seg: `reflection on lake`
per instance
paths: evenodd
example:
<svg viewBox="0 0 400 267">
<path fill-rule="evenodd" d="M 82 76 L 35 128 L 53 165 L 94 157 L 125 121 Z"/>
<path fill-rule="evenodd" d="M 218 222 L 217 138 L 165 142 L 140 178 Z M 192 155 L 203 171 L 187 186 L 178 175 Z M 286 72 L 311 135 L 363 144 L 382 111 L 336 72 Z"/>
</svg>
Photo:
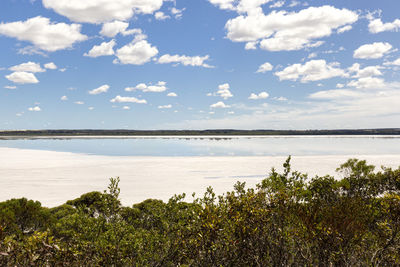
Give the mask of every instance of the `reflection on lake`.
<svg viewBox="0 0 400 267">
<path fill-rule="evenodd" d="M 0 147 L 70 152 L 87 154 L 117 156 L 257 156 L 316 155 L 377 155 L 400 154 L 400 136 L 267 136 L 239 136 L 207 137 L 197 136 L 195 137 L 110 137 L 70 138 L 31 138 L 19 139 L 1 138 Z"/>
</svg>

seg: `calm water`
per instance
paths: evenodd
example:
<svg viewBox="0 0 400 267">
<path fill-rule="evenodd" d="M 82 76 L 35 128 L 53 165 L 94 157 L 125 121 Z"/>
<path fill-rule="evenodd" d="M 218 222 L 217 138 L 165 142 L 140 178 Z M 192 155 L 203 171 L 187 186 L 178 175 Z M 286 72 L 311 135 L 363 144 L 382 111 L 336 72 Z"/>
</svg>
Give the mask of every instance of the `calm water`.
<svg viewBox="0 0 400 267">
<path fill-rule="evenodd" d="M 0 139 L 0 147 L 56 151 L 113 156 L 286 156 L 290 154 L 295 156 L 310 155 L 400 155 L 400 136 L 292 136 L 288 137 L 280 136 L 273 137 L 147 137 L 125 138 L 63 138 L 57 139 L 51 138 L 29 139 Z"/>
</svg>

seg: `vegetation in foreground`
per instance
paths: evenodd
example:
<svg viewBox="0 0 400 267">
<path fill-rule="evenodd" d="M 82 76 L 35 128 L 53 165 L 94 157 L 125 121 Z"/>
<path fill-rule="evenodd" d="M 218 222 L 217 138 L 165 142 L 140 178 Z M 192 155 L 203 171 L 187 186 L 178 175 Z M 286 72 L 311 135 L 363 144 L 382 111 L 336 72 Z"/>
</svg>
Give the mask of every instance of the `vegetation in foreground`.
<svg viewBox="0 0 400 267">
<path fill-rule="evenodd" d="M 290 158 L 285 162 L 283 174 L 274 170 L 255 188 L 246 189 L 244 183 L 236 183 L 233 191 L 217 197 L 210 187 L 204 196 L 189 203 L 184 201 L 185 195 L 175 195 L 167 203 L 150 199 L 130 207 L 120 206 L 118 180 L 111 178 L 108 190 L 103 192 L 91 192 L 55 208 L 45 208 L 38 202 L 25 199 L 13 199 L 0 203 L 0 266 L 400 266 L 400 169 L 383 168 L 378 172 L 364 161 L 351 159 L 337 169 L 344 178 L 337 180 L 330 176 L 309 178 L 305 175 L 291 170 Z"/>
</svg>

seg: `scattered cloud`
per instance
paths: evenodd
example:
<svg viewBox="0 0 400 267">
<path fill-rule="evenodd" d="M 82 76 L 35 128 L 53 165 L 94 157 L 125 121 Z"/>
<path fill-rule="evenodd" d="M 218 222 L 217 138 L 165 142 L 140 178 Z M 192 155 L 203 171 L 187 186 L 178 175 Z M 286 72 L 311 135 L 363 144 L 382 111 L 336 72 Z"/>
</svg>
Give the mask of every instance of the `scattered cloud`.
<svg viewBox="0 0 400 267">
<path fill-rule="evenodd" d="M 353 56 L 354 58 L 367 59 L 376 59 L 381 58 L 386 54 L 390 52 L 392 48 L 392 45 L 386 42 L 387 43 L 379 42 L 375 42 L 371 44 L 366 44 L 361 46 L 357 49 L 354 52 Z"/>
<path fill-rule="evenodd" d="M 40 64 L 34 62 L 28 61 L 30 62 L 23 63 L 9 68 L 9 70 L 16 72 L 29 72 L 34 73 L 41 72 L 45 72 L 45 70 L 41 68 Z"/>
<path fill-rule="evenodd" d="M 400 66 L 400 58 L 397 59 L 391 62 L 389 61 L 384 63 L 384 65 L 391 65 Z"/>
<path fill-rule="evenodd" d="M 154 15 L 155 19 L 158 20 L 165 20 L 171 18 L 170 16 L 165 14 L 165 13 L 161 11 L 157 11 Z"/>
<path fill-rule="evenodd" d="M 187 8 L 179 9 L 178 9 L 174 7 L 172 8 L 171 9 L 171 14 L 176 18 L 174 19 L 178 19 L 182 18 L 183 14 L 183 11 Z"/>
<path fill-rule="evenodd" d="M 136 14 L 151 14 L 160 9 L 164 0 L 115 0 L 111 1 L 107 0 L 93 0 L 89 1 L 75 0 L 62 1 L 58 0 L 42 0 L 44 7 L 52 9 L 59 14 L 67 17 L 71 20 L 77 22 L 95 23 L 96 24 L 115 20 L 126 21 L 133 17 Z"/>
<path fill-rule="evenodd" d="M 353 87 L 361 89 L 366 88 L 366 89 L 373 88 L 384 88 L 385 84 L 384 79 L 373 77 L 362 77 L 364 78 L 360 78 L 357 80 L 353 80 L 348 83 L 347 82 L 347 86 Z"/>
<path fill-rule="evenodd" d="M 315 47 L 321 45 L 321 41 L 314 40 L 330 36 L 334 30 L 353 23 L 358 20 L 358 14 L 347 9 L 339 9 L 327 5 L 318 7 L 311 7 L 298 11 L 300 12 L 273 11 L 267 15 L 264 14 L 261 8 L 254 8 L 245 15 L 241 15 L 228 21 L 225 26 L 227 33 L 227 38 L 234 42 L 251 42 L 260 41 L 260 48 L 271 51 L 294 50 L 299 50 L 308 47 Z M 233 1 L 224 4 L 233 4 Z"/>
<path fill-rule="evenodd" d="M 143 104 L 147 104 L 147 101 L 143 99 L 138 99 L 134 97 L 123 97 L 119 95 L 116 96 L 116 97 L 110 100 L 110 102 L 115 103 L 134 103 Z"/>
<path fill-rule="evenodd" d="M 229 83 L 225 83 L 218 86 L 218 91 L 216 93 L 212 94 L 208 94 L 208 96 L 215 95 L 215 96 L 219 96 L 226 100 L 227 99 L 233 97 L 233 95 L 230 90 L 230 86 Z"/>
<path fill-rule="evenodd" d="M 14 90 L 18 87 L 14 86 L 7 86 L 9 85 L 3 87 L 6 89 Z"/>
<path fill-rule="evenodd" d="M 115 54 L 116 54 L 117 58 L 113 63 L 127 64 L 138 65 L 142 65 L 148 62 L 155 56 L 158 54 L 158 49 L 154 46 L 153 46 L 145 40 L 138 41 L 134 40 L 128 44 L 117 50 Z"/>
<path fill-rule="evenodd" d="M 75 101 L 74 104 L 81 105 L 86 104 L 82 101 Z"/>
<path fill-rule="evenodd" d="M 314 99 L 324 100 L 337 99 L 345 98 L 348 99 L 349 97 L 354 98 L 358 97 L 362 94 L 353 90 L 339 89 L 336 90 L 319 91 L 310 95 L 309 94 L 309 98 Z"/>
<path fill-rule="evenodd" d="M 175 93 L 173 92 L 171 92 L 166 95 L 169 97 L 176 97 L 179 96 Z"/>
<path fill-rule="evenodd" d="M 55 63 L 51 62 L 44 64 L 44 67 L 47 69 L 53 70 L 57 69 L 57 65 L 56 67 Z"/>
<path fill-rule="evenodd" d="M 250 93 L 252 94 L 248 97 L 248 99 L 253 100 L 265 99 L 269 97 L 269 94 L 266 92 L 262 92 L 258 94 L 254 93 Z"/>
<path fill-rule="evenodd" d="M 159 58 L 157 62 L 160 64 L 168 64 L 170 63 L 181 64 L 185 66 L 196 66 L 208 68 L 213 68 L 213 66 L 203 62 L 209 59 L 209 55 L 203 56 L 195 56 L 177 55 L 173 55 L 165 54 Z"/>
<path fill-rule="evenodd" d="M 264 73 L 272 70 L 273 69 L 273 65 L 272 65 L 268 62 L 263 63 L 265 64 L 260 65 L 260 66 L 256 72 L 259 73 Z"/>
<path fill-rule="evenodd" d="M 33 73 L 25 72 L 21 71 L 17 71 L 5 76 L 7 79 L 15 83 L 22 84 L 35 84 L 39 82 L 39 81 Z"/>
<path fill-rule="evenodd" d="M 36 107 L 29 107 L 28 110 L 31 111 L 37 112 L 41 111 L 41 108 L 38 106 L 34 106 Z"/>
<path fill-rule="evenodd" d="M 128 30 L 127 28 L 129 27 L 129 23 L 117 20 L 117 21 L 110 22 L 104 23 L 100 32 L 101 35 L 112 38 L 116 36 L 117 34 L 121 33 L 123 36 L 136 34 L 140 34 L 142 33 L 141 29 L 132 29 Z"/>
<path fill-rule="evenodd" d="M 99 45 L 97 45 L 93 46 L 91 50 L 87 53 L 84 54 L 84 56 L 91 57 L 95 58 L 101 56 L 105 56 L 114 55 L 114 51 L 113 48 L 116 44 L 115 40 L 114 39 L 108 42 L 103 42 Z"/>
<path fill-rule="evenodd" d="M 129 110 L 132 109 L 128 106 L 123 106 L 122 109 L 125 110 Z"/>
<path fill-rule="evenodd" d="M 158 106 L 158 109 L 168 109 L 172 108 L 172 105 L 170 104 L 166 105 L 162 105 Z"/>
<path fill-rule="evenodd" d="M 282 101 L 283 102 L 289 100 L 285 97 L 282 96 L 278 97 L 274 97 L 273 99 L 278 101 Z"/>
<path fill-rule="evenodd" d="M 163 92 L 167 90 L 166 84 L 167 83 L 163 81 L 159 81 L 157 84 L 153 85 L 150 84 L 146 85 L 145 83 L 141 83 L 137 85 L 134 87 L 129 87 L 125 88 L 125 91 L 129 92 L 139 90 L 139 91 L 148 92 Z"/>
<path fill-rule="evenodd" d="M 285 1 L 281 0 L 275 2 L 269 6 L 271 9 L 274 8 L 278 8 L 282 7 L 285 3 Z"/>
<path fill-rule="evenodd" d="M 345 26 L 344 26 L 338 29 L 337 32 L 339 34 L 349 31 L 353 28 L 352 27 L 351 25 L 347 25 Z"/>
<path fill-rule="evenodd" d="M 65 96 L 63 96 L 59 99 L 62 101 L 67 101 L 68 99 L 68 97 L 64 95 Z"/>
<path fill-rule="evenodd" d="M 110 86 L 106 84 L 104 85 L 103 85 L 95 89 L 89 91 L 89 94 L 93 95 L 102 94 L 100 93 L 105 93 L 109 90 Z"/>
<path fill-rule="evenodd" d="M 77 24 L 55 23 L 50 22 L 50 19 L 38 16 L 25 21 L 21 21 L 6 23 L 0 23 L 0 34 L 15 38 L 21 41 L 27 41 L 32 43 L 36 47 L 42 50 L 50 52 L 72 48 L 74 43 L 83 41 L 87 39 L 87 36 L 80 33 L 81 25 Z"/>
<path fill-rule="evenodd" d="M 211 105 L 210 104 L 210 108 L 229 108 L 230 106 L 225 104 L 224 102 L 220 101 L 218 102 Z"/>
<path fill-rule="evenodd" d="M 396 19 L 392 22 L 387 23 L 383 23 L 381 19 L 374 19 L 370 21 L 368 26 L 369 32 L 374 33 L 378 33 L 386 31 L 398 31 L 400 27 L 400 19 Z"/>
<path fill-rule="evenodd" d="M 279 77 L 280 80 L 291 80 L 295 81 L 299 79 L 304 83 L 306 82 L 322 80 L 331 78 L 336 77 L 346 77 L 347 75 L 343 69 L 337 68 L 337 63 L 327 64 L 325 60 L 312 60 L 305 63 L 304 65 L 300 64 L 294 64 L 287 67 L 283 70 L 275 73 L 275 75 Z"/>
</svg>

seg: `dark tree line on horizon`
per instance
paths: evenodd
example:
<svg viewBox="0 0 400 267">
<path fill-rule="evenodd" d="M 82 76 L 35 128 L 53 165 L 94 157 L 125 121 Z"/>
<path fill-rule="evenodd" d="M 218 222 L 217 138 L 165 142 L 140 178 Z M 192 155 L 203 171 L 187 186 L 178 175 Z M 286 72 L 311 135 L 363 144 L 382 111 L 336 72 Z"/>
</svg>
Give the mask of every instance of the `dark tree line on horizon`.
<svg viewBox="0 0 400 267">
<path fill-rule="evenodd" d="M 0 202 L 0 266 L 400 266 L 400 169 L 383 168 L 377 172 L 363 160 L 351 159 L 337 168 L 342 179 L 336 179 L 331 176 L 317 176 L 312 178 L 291 169 L 290 158 L 284 163 L 283 174 L 272 169 L 269 175 L 254 188 L 246 188 L 244 183 L 238 182 L 231 191 L 217 197 L 211 188 L 201 197 L 186 203 L 184 195 L 175 195 L 166 203 L 160 200 L 150 199 L 128 207 L 122 206 L 119 199 L 119 178 L 111 178 L 108 191 L 87 193 L 58 207 L 44 208 L 39 202 L 22 198 Z"/>
</svg>

